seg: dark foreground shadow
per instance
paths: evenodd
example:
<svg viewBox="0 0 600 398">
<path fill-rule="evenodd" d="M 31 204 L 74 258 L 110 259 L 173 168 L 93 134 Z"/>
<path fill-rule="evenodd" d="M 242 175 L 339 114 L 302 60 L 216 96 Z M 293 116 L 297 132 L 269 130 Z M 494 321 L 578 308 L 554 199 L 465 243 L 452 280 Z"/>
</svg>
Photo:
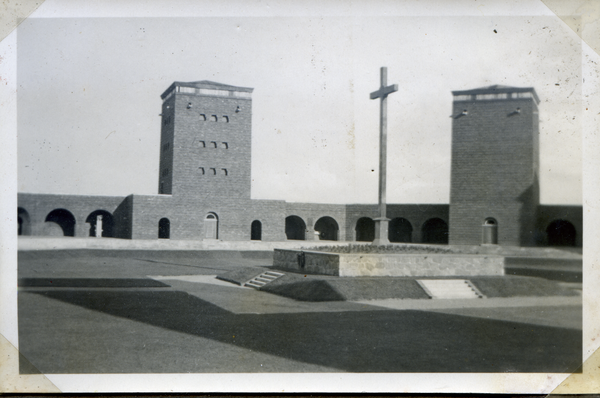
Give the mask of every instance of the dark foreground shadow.
<svg viewBox="0 0 600 398">
<path fill-rule="evenodd" d="M 99 312 L 139 322 L 297 361 L 325 366 L 351 372 L 526 372 L 573 373 L 581 364 L 581 331 L 418 311 L 368 311 L 278 314 L 232 314 L 210 303 L 183 292 L 173 291 L 99 291 L 49 290 L 30 292 Z M 20 344 L 28 344 L 25 338 Z"/>
<path fill-rule="evenodd" d="M 144 278 L 20 278 L 18 281 L 18 287 L 61 287 L 84 288 L 94 288 L 115 287 L 119 288 L 144 287 L 170 287 L 166 284 L 152 279 Z"/>
</svg>

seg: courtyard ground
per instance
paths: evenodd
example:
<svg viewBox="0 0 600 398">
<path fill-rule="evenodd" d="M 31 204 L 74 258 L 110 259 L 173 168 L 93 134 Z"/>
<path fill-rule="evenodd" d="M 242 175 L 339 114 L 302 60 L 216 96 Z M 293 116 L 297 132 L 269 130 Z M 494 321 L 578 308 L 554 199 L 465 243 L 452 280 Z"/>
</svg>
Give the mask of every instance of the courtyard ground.
<svg viewBox="0 0 600 398">
<path fill-rule="evenodd" d="M 270 253 L 262 251 L 231 251 L 65 250 L 19 252 L 19 342 L 21 373 L 149 373 L 310 372 L 574 372 L 581 363 L 581 297 L 540 297 L 473 300 L 382 300 L 351 302 L 302 302 L 217 280 L 216 275 L 246 267 L 270 266 Z"/>
</svg>

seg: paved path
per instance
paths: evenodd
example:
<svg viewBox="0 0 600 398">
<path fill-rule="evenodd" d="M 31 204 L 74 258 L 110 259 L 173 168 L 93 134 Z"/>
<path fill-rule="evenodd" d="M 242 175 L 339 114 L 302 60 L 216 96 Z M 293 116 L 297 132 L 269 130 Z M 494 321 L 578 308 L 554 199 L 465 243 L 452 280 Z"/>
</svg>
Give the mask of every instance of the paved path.
<svg viewBox="0 0 600 398">
<path fill-rule="evenodd" d="M 581 332 L 575 319 L 560 321 L 569 312 L 582 312 L 577 297 L 523 301 L 518 299 L 451 301 L 425 300 L 388 300 L 373 302 L 301 302 L 215 280 L 215 274 L 245 266 L 258 266 L 265 261 L 259 259 L 203 257 L 184 252 L 167 255 L 64 252 L 20 256 L 19 275 L 26 283 L 19 288 L 19 339 L 23 373 L 121 373 L 350 372 L 571 372 L 579 366 L 581 355 Z"/>
<path fill-rule="evenodd" d="M 283 297 L 266 294 L 252 289 L 216 279 L 216 275 L 180 275 L 178 276 L 149 276 L 153 279 L 167 283 L 176 289 L 202 298 L 228 311 L 235 313 L 253 313 L 257 314 L 270 313 L 348 311 L 357 311 L 374 310 L 381 308 L 399 310 L 417 310 L 508 321 L 581 330 L 582 326 L 581 297 L 526 297 L 475 299 L 422 300 L 400 299 L 370 300 L 351 302 L 301 302 Z M 214 286 L 236 290 L 223 295 Z"/>
</svg>

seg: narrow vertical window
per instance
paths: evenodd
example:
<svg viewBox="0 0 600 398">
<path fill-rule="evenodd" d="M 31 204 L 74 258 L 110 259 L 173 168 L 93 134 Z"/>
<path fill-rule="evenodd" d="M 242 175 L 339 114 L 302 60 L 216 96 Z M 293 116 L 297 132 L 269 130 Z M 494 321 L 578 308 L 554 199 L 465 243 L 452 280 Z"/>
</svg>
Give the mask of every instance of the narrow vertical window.
<svg viewBox="0 0 600 398">
<path fill-rule="evenodd" d="M 211 116 L 210 120 L 216 122 L 218 121 L 218 119 L 216 115 L 211 115 Z"/>
<path fill-rule="evenodd" d="M 229 117 L 225 115 L 222 116 L 223 122 L 228 123 L 229 121 Z"/>
<path fill-rule="evenodd" d="M 206 146 L 205 141 L 201 140 L 200 142 L 199 140 L 199 145 L 203 148 L 207 147 Z"/>
<path fill-rule="evenodd" d="M 217 142 L 213 141 L 209 142 L 212 144 L 213 148 L 217 148 Z"/>
<path fill-rule="evenodd" d="M 221 170 L 223 171 L 225 176 L 229 175 L 228 174 L 228 172 L 226 168 L 222 168 Z"/>
<path fill-rule="evenodd" d="M 200 114 L 199 119 L 201 121 L 206 121 L 206 115 L 204 114 Z"/>
<path fill-rule="evenodd" d="M 205 170 L 204 167 L 199 167 L 200 172 L 203 176 L 205 174 Z"/>
<path fill-rule="evenodd" d="M 223 148 L 226 149 L 228 149 L 228 144 L 227 142 L 223 142 L 221 143 Z"/>
<path fill-rule="evenodd" d="M 213 175 L 216 175 L 216 168 L 210 168 L 211 171 L 212 169 Z"/>
</svg>

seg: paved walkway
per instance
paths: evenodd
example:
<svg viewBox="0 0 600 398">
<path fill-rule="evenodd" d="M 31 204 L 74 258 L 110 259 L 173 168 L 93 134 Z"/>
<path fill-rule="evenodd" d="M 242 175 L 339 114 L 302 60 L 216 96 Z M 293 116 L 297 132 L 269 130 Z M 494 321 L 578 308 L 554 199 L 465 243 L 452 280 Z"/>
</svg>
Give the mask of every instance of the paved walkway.
<svg viewBox="0 0 600 398">
<path fill-rule="evenodd" d="M 573 372 L 581 363 L 581 333 L 577 313 L 581 313 L 580 298 L 498 299 L 458 301 L 420 300 L 387 300 L 363 302 L 302 302 L 216 280 L 214 275 L 246 267 L 268 265 L 265 257 L 255 253 L 172 251 L 122 251 L 67 250 L 50 252 L 19 252 L 19 349 L 26 361 L 21 364 L 23 372 L 64 373 L 123 373 L 338 372 Z"/>
<path fill-rule="evenodd" d="M 476 299 L 417 300 L 403 299 L 368 300 L 352 302 L 302 302 L 287 298 L 270 294 L 216 279 L 216 275 L 178 275 L 176 276 L 148 276 L 151 278 L 168 284 L 173 288 L 203 299 L 223 309 L 236 314 L 249 313 L 257 314 L 278 313 L 358 311 L 371 311 L 379 309 L 408 310 L 419 310 L 473 317 L 581 330 L 582 326 L 582 297 L 523 297 Z M 226 295 L 222 294 L 223 289 L 229 289 Z"/>
</svg>

